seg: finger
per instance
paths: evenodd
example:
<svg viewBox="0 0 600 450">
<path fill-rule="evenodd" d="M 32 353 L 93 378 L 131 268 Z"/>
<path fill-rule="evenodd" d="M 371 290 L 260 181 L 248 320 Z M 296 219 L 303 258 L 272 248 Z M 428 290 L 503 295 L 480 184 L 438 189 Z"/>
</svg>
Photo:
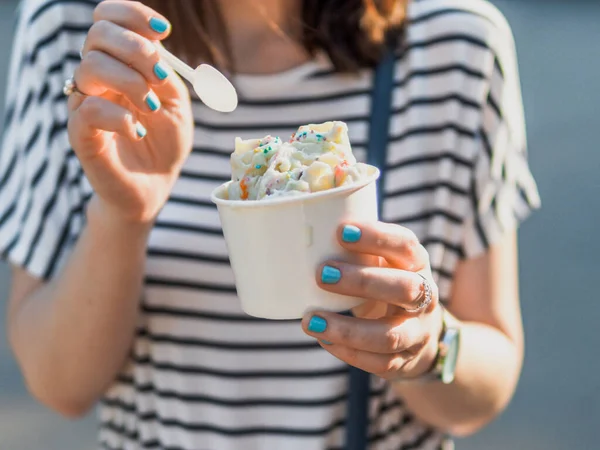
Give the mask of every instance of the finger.
<svg viewBox="0 0 600 450">
<path fill-rule="evenodd" d="M 111 56 L 127 66 L 132 68 L 144 76 L 147 82 L 152 85 L 159 86 L 165 84 L 171 72 L 170 68 L 160 61 L 160 56 L 154 44 L 149 40 L 134 32 L 112 22 L 102 20 L 94 24 L 89 31 L 82 52 L 82 59 L 92 51 L 98 51 Z"/>
<path fill-rule="evenodd" d="M 415 355 L 411 354 L 386 354 L 374 353 L 342 345 L 329 345 L 321 343 L 322 347 L 334 356 L 350 365 L 358 368 L 368 373 L 371 373 L 385 379 L 390 379 L 398 378 L 404 371 L 407 365 L 415 359 Z"/>
<path fill-rule="evenodd" d="M 145 114 L 158 111 L 162 105 L 155 92 L 149 88 L 147 81 L 140 73 L 102 52 L 94 50 L 89 52 L 84 58 L 74 74 L 75 82 L 79 90 L 90 96 L 100 96 L 111 90 L 121 95 L 131 102 L 141 113 Z"/>
<path fill-rule="evenodd" d="M 337 261 L 324 263 L 317 271 L 317 283 L 324 290 L 340 294 L 372 300 L 381 301 L 407 309 L 417 309 L 422 302 L 427 291 L 426 280 L 417 273 L 386 267 L 376 267 L 362 266 Z M 437 291 L 435 283 L 429 282 L 429 286 L 432 291 L 432 300 L 424 313 L 436 307 Z"/>
<path fill-rule="evenodd" d="M 70 96 L 69 95 L 67 101 L 67 105 L 69 113 L 71 113 L 77 109 L 83 102 L 87 97 L 87 96 L 80 93 L 76 91 L 77 92 L 73 92 Z"/>
<path fill-rule="evenodd" d="M 349 222 L 341 225 L 338 230 L 338 239 L 342 246 L 351 251 L 384 257 L 394 267 L 414 272 L 422 270 L 428 267 L 429 263 L 428 253 L 411 230 L 402 226 L 380 222 L 369 222 L 363 223 Z"/>
<path fill-rule="evenodd" d="M 113 132 L 133 141 L 141 140 L 146 135 L 146 131 L 142 124 L 134 119 L 131 112 L 124 108 L 100 97 L 85 97 L 77 109 L 71 112 L 68 123 L 68 128 L 70 143 L 79 158 L 83 161 L 95 156 L 98 151 L 103 151 L 102 146 L 97 145 L 97 141 L 102 139 L 102 131 Z"/>
<path fill-rule="evenodd" d="M 132 31 L 152 41 L 165 39 L 169 34 L 171 30 L 171 26 L 168 20 L 163 16 L 147 6 L 137 1 L 109 0 L 100 3 L 95 9 L 93 17 L 95 22 L 106 21 L 112 22 Z"/>
<path fill-rule="evenodd" d="M 397 316 L 374 320 L 352 317 L 326 312 L 318 312 L 303 318 L 302 327 L 306 333 L 320 340 L 335 346 L 340 345 L 358 350 L 384 354 L 401 353 L 407 352 L 411 354 L 419 351 L 429 338 L 423 328 L 422 321 L 415 317 L 405 317 Z"/>
</svg>

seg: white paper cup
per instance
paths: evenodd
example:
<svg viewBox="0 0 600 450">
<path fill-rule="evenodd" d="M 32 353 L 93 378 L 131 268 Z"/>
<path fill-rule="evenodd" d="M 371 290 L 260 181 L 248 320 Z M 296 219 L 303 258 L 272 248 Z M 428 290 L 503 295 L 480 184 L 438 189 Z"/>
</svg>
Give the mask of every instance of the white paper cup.
<svg viewBox="0 0 600 450">
<path fill-rule="evenodd" d="M 316 285 L 316 270 L 326 259 L 333 259 L 367 265 L 374 257 L 347 252 L 338 244 L 336 233 L 338 227 L 343 220 L 377 221 L 377 196 L 376 183 L 380 173 L 376 167 L 369 166 L 368 177 L 362 182 L 312 194 L 288 197 L 279 197 L 257 201 L 225 200 L 228 182 L 216 189 L 212 194 L 212 201 L 217 205 L 242 308 L 248 315 L 270 319 L 299 319 L 310 310 L 346 311 L 362 303 L 363 299 L 335 294 L 324 291 Z"/>
</svg>

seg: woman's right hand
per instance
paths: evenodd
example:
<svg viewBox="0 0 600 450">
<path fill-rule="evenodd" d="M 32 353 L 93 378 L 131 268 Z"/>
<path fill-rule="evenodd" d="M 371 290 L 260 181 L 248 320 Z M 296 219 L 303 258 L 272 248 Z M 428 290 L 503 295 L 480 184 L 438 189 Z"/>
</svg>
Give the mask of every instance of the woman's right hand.
<svg viewBox="0 0 600 450">
<path fill-rule="evenodd" d="M 120 221 L 150 225 L 166 201 L 183 164 L 191 149 L 193 137 L 193 123 L 189 93 L 181 79 L 161 62 L 155 44 L 168 36 L 171 27 L 164 17 L 139 2 L 116 0 L 100 2 L 94 13 L 94 23 L 89 32 L 82 53 L 82 61 L 74 76 L 78 90 L 86 95 L 75 93 L 69 97 L 69 140 L 96 194 L 91 204 L 101 209 L 102 213 Z"/>
</svg>

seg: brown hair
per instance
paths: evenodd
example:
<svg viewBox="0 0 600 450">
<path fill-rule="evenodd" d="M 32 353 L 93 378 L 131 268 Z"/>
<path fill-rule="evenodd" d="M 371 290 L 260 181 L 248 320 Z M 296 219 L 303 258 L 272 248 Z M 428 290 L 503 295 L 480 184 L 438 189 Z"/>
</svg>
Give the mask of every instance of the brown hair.
<svg viewBox="0 0 600 450">
<path fill-rule="evenodd" d="M 371 67 L 376 64 L 380 57 L 385 44 L 390 40 L 398 39 L 405 20 L 407 0 L 303 0 L 302 10 L 303 28 L 303 45 L 311 56 L 319 49 L 326 52 L 338 72 L 352 72 L 364 67 Z M 146 4 L 167 17 L 173 25 L 173 32 L 166 44 L 184 58 L 191 62 L 206 62 L 216 66 L 227 72 L 235 72 L 231 48 L 224 21 L 217 0 L 143 0 Z"/>
</svg>

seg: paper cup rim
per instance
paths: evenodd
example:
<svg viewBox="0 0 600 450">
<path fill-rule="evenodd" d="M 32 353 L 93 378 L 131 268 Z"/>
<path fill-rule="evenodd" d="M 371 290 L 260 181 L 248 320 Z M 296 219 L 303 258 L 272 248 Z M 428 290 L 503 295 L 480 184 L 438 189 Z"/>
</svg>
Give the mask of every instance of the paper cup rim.
<svg viewBox="0 0 600 450">
<path fill-rule="evenodd" d="M 231 200 L 218 197 L 217 193 L 232 182 L 232 180 L 222 184 L 211 192 L 211 201 L 219 206 L 225 206 L 245 208 L 253 208 L 273 206 L 283 204 L 297 203 L 320 199 L 338 194 L 355 191 L 364 187 L 379 179 L 381 172 L 377 167 L 365 164 L 374 171 L 365 178 L 355 183 L 317 192 L 290 196 L 281 196 L 257 200 Z"/>
</svg>

